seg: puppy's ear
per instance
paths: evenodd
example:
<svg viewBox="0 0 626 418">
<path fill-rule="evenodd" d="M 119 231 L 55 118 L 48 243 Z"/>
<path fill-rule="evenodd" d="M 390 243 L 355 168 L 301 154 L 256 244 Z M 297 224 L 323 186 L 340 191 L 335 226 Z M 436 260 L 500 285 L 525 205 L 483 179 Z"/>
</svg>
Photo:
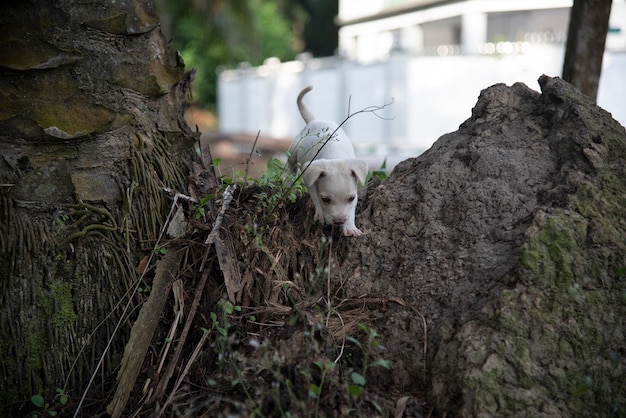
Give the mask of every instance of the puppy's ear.
<svg viewBox="0 0 626 418">
<path fill-rule="evenodd" d="M 366 162 L 358 160 L 350 160 L 349 167 L 352 172 L 352 175 L 356 177 L 359 183 L 364 184 L 368 169 L 368 166 Z"/>
<path fill-rule="evenodd" d="M 319 160 L 315 160 L 310 163 L 305 169 L 302 175 L 303 180 L 306 187 L 309 188 L 313 186 L 317 180 L 325 175 L 325 166 L 324 162 Z"/>
</svg>

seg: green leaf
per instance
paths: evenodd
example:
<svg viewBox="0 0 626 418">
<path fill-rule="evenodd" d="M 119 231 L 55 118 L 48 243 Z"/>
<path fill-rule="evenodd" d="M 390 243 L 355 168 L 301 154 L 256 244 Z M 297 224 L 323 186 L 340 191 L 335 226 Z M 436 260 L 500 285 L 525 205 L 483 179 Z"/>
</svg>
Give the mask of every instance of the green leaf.
<svg viewBox="0 0 626 418">
<path fill-rule="evenodd" d="M 314 398 L 318 398 L 321 392 L 321 391 L 320 387 L 314 384 L 311 384 L 309 387 L 309 392 L 308 390 L 309 397 Z"/>
<path fill-rule="evenodd" d="M 281 173 L 285 170 L 284 169 L 282 162 L 276 158 L 272 158 L 268 160 L 267 167 L 269 172 L 272 173 L 278 172 Z"/>
<path fill-rule="evenodd" d="M 351 375 L 352 382 L 355 384 L 360 386 L 364 386 L 366 383 L 366 379 L 360 374 L 356 372 L 353 372 Z"/>
<path fill-rule="evenodd" d="M 31 401 L 36 407 L 43 408 L 45 404 L 45 401 L 42 395 L 38 394 L 31 396 Z"/>
<path fill-rule="evenodd" d="M 218 331 L 222 336 L 226 337 L 227 335 L 227 330 L 224 328 L 218 328 Z"/>
<path fill-rule="evenodd" d="M 69 396 L 68 395 L 64 393 L 63 389 L 57 387 L 56 390 L 56 392 L 59 396 L 59 403 L 62 405 L 66 405 L 69 400 Z"/>
<path fill-rule="evenodd" d="M 214 195 L 212 194 L 208 194 L 204 196 L 200 199 L 200 205 L 203 206 L 207 204 L 210 200 L 214 198 Z"/>
<path fill-rule="evenodd" d="M 223 304 L 224 307 L 224 311 L 229 315 L 233 313 L 233 306 L 231 302 L 227 301 Z"/>
<path fill-rule="evenodd" d="M 361 386 L 355 385 L 349 385 L 348 390 L 351 396 L 359 396 L 362 394 L 362 390 Z"/>
<path fill-rule="evenodd" d="M 390 369 L 390 366 L 388 361 L 384 359 L 379 359 L 372 363 L 372 366 L 381 366 L 387 369 Z"/>
<path fill-rule="evenodd" d="M 363 347 L 361 343 L 356 339 L 354 337 L 348 336 L 346 339 L 351 342 L 358 346 L 362 351 Z"/>
<path fill-rule="evenodd" d="M 53 417 L 57 416 L 57 411 L 52 410 L 48 410 L 47 412 L 49 416 Z"/>
</svg>

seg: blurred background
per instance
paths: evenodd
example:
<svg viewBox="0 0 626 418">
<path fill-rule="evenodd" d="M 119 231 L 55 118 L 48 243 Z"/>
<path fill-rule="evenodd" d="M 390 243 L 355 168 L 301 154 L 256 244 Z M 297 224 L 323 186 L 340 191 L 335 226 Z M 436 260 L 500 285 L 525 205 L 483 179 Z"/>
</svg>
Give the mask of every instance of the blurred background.
<svg viewBox="0 0 626 418">
<path fill-rule="evenodd" d="M 388 171 L 401 160 L 424 153 L 442 134 L 454 131 L 468 118 L 481 90 L 497 83 L 523 83 L 538 91 L 537 79 L 542 75 L 561 76 L 572 0 L 166 0 L 158 0 L 163 31 L 183 57 L 187 69 L 197 69 L 193 89 L 194 104 L 187 112 L 188 124 L 201 130 L 203 145 L 210 145 L 214 158 L 221 158 L 221 168 L 243 169 L 249 155 L 253 157 L 252 175 L 262 173 L 269 157 L 283 155 L 293 138 L 304 125 L 295 103 L 298 92 L 307 85 L 315 86 L 305 101 L 317 118 L 342 122 L 356 149 L 358 157 L 367 160 L 371 168 L 379 168 L 385 161 Z M 613 0 L 597 100 L 619 122 L 626 126 L 626 0 Z M 381 108 L 376 112 L 364 112 L 348 118 L 350 114 L 372 107 Z"/>
</svg>

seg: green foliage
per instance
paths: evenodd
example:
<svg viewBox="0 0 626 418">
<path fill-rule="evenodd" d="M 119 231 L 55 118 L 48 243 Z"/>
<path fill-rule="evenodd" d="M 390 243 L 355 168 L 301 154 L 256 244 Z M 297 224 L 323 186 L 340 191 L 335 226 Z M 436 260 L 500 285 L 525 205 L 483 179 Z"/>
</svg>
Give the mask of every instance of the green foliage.
<svg viewBox="0 0 626 418">
<path fill-rule="evenodd" d="M 216 330 L 218 335 L 215 339 L 214 348 L 216 353 L 220 354 L 221 363 L 222 367 L 227 365 L 233 360 L 229 357 L 222 354 L 232 351 L 233 346 L 238 343 L 237 336 L 233 333 L 231 331 L 234 326 L 235 314 L 241 314 L 241 307 L 234 305 L 228 300 L 223 300 L 218 303 L 217 312 L 211 312 L 210 316 L 212 324 L 212 330 Z"/>
<path fill-rule="evenodd" d="M 374 350 L 384 350 L 385 348 L 379 341 L 379 335 L 375 329 L 371 328 L 364 324 L 359 324 L 359 328 L 364 332 L 367 338 L 365 344 L 363 344 L 357 339 L 353 337 L 347 337 L 347 340 L 356 345 L 362 352 L 363 358 L 362 363 L 361 374 L 353 373 L 353 383 L 358 384 L 355 380 L 360 381 L 359 377 L 363 379 L 362 387 L 365 383 L 365 377 L 369 368 L 376 366 L 380 366 L 389 369 L 390 367 L 388 361 L 383 359 L 379 359 L 369 364 L 370 358 Z"/>
<path fill-rule="evenodd" d="M 254 65 L 260 65 L 267 57 L 277 57 L 284 61 L 293 59 L 296 53 L 297 37 L 292 28 L 291 22 L 281 13 L 276 1 L 252 0 L 231 0 L 224 2 L 181 0 L 161 0 L 159 5 L 163 21 L 170 21 L 174 47 L 181 53 L 187 69 L 196 68 L 197 72 L 193 88 L 194 99 L 201 106 L 210 108 L 216 103 L 216 69 L 221 66 L 233 67 L 241 62 L 248 62 Z"/>
<path fill-rule="evenodd" d="M 156 255 L 166 255 L 167 253 L 167 248 L 165 247 L 157 247 L 153 250 Z"/>
<path fill-rule="evenodd" d="M 36 409 L 33 413 L 32 418 L 43 417 L 54 417 L 58 416 L 60 410 L 61 410 L 69 403 L 69 396 L 60 388 L 56 388 L 56 395 L 54 398 L 54 406 L 47 402 L 42 394 L 36 394 L 31 397 L 31 402 Z"/>
<path fill-rule="evenodd" d="M 206 216 L 205 207 L 208 203 L 210 201 L 216 197 L 212 194 L 208 194 L 208 195 L 202 197 L 199 201 L 199 203 L 196 208 L 196 219 L 204 218 Z"/>
<path fill-rule="evenodd" d="M 209 333 L 211 352 L 215 359 L 215 368 L 208 373 L 205 382 L 212 392 L 220 393 L 220 399 L 228 400 L 229 405 L 236 405 L 239 411 L 246 411 L 248 416 L 295 416 L 312 417 L 325 416 L 327 411 L 325 406 L 330 399 L 341 398 L 345 406 L 344 412 L 361 411 L 367 406 L 380 409 L 373 398 L 365 395 L 369 389 L 363 370 L 379 366 L 388 368 L 388 363 L 382 359 L 371 360 L 380 348 L 378 332 L 365 325 L 360 325 L 359 337 L 349 337 L 352 342 L 363 351 L 363 364 L 359 371 L 352 370 L 350 357 L 344 356 L 331 359 L 326 355 L 334 350 L 326 344 L 332 344 L 333 339 L 323 340 L 319 337 L 327 332 L 322 322 L 310 322 L 310 316 L 295 314 L 290 323 L 294 331 L 288 345 L 280 342 L 273 343 L 271 338 L 255 339 L 254 334 L 243 332 L 247 321 L 255 321 L 254 316 L 242 313 L 242 308 L 226 300 L 220 300 L 210 315 L 211 327 L 202 331 Z M 204 412 L 203 402 L 196 402 L 198 410 L 187 410 L 190 416 Z M 327 309 L 325 305 L 319 305 L 320 310 Z"/>
<path fill-rule="evenodd" d="M 258 189 L 254 196 L 257 202 L 257 208 L 255 213 L 250 214 L 253 219 L 249 223 L 252 232 L 256 235 L 263 232 L 265 224 L 271 221 L 278 215 L 277 210 L 283 207 L 287 201 L 293 203 L 307 191 L 301 179 L 288 172 L 283 162 L 276 158 L 271 158 L 267 164 L 267 170 L 258 178 L 250 178 L 245 171 L 237 171 L 226 175 L 222 174 L 219 167 L 221 160 L 217 157 L 213 162 L 213 166 L 219 174 L 219 178 L 223 190 L 227 185 L 238 184 L 245 188 Z M 215 196 L 209 195 L 202 198 L 196 208 L 196 218 L 204 215 L 204 206 Z"/>
<path fill-rule="evenodd" d="M 296 177 L 287 171 L 283 163 L 277 159 L 273 158 L 268 161 L 268 170 L 254 183 L 264 190 L 257 194 L 257 196 L 262 208 L 268 210 L 272 213 L 286 201 L 294 202 L 305 193 L 306 189 L 301 179 Z"/>
<path fill-rule="evenodd" d="M 368 172 L 368 173 L 365 180 L 365 184 L 367 184 L 372 177 L 377 177 L 382 181 L 386 179 L 387 178 L 387 174 L 386 170 L 387 166 L 387 162 L 386 158 L 385 158 L 379 169 Z"/>
</svg>

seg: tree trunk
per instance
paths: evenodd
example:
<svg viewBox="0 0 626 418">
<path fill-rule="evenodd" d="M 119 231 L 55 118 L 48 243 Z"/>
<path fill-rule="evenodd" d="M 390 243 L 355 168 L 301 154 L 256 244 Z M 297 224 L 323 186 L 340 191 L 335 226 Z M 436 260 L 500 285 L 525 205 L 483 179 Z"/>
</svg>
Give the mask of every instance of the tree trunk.
<svg viewBox="0 0 626 418">
<path fill-rule="evenodd" d="M 573 6 L 571 10 L 563 72 L 563 79 L 576 87 L 584 93 L 595 100 L 597 97 L 597 93 L 602 66 L 602 62 L 607 34 L 612 0 L 574 0 Z"/>
<path fill-rule="evenodd" d="M 13 411 L 25 411 L 33 394 L 43 394 L 47 401 L 58 387 L 72 396 L 80 396 L 92 374 L 110 376 L 119 363 L 129 328 L 129 313 L 141 299 L 130 292 L 141 278 L 135 267 L 156 243 L 169 204 L 161 188 L 167 187 L 185 191 L 187 166 L 193 147 L 193 136 L 184 123 L 182 108 L 189 87 L 183 76 L 183 64 L 169 54 L 151 1 L 131 1 L 52 2 L 39 0 L 2 7 L 0 25 L 0 150 L 0 290 L 3 301 L 0 308 L 1 352 L 0 403 Z"/>
</svg>

